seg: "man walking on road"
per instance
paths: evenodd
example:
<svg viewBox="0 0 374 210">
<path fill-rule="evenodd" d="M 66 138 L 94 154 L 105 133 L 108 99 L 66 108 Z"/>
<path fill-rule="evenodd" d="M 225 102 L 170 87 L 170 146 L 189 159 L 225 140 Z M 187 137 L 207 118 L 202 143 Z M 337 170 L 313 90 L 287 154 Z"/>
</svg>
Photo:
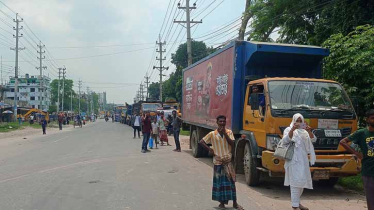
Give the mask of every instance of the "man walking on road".
<svg viewBox="0 0 374 210">
<path fill-rule="evenodd" d="M 62 126 L 64 119 L 64 115 L 61 113 L 59 113 L 58 116 L 59 130 L 62 130 Z"/>
<path fill-rule="evenodd" d="M 172 151 L 181 152 L 180 142 L 179 138 L 181 123 L 182 125 L 182 121 L 177 115 L 177 114 L 176 110 L 173 110 L 172 115 L 172 122 L 171 122 L 173 129 L 173 133 L 175 141 L 176 149 Z"/>
<path fill-rule="evenodd" d="M 41 123 L 42 127 L 43 135 L 47 135 L 46 134 L 47 120 L 44 118 L 46 117 L 42 118 Z"/>
<path fill-rule="evenodd" d="M 152 129 L 151 121 L 149 112 L 148 111 L 145 115 L 145 119 L 144 117 L 142 121 L 143 127 L 142 131 L 143 135 L 142 150 L 141 152 L 144 153 L 151 150 L 148 150 L 147 148 L 150 136 Z"/>
<path fill-rule="evenodd" d="M 224 208 L 228 203 L 231 199 L 233 202 L 233 206 L 235 209 L 244 210 L 242 206 L 237 203 L 236 188 L 235 183 L 236 179 L 236 175 L 233 167 L 231 162 L 232 156 L 231 152 L 234 145 L 234 138 L 233 134 L 231 130 L 225 128 L 226 124 L 226 117 L 220 114 L 217 118 L 218 129 L 209 133 L 200 141 L 200 145 L 213 154 L 214 172 L 213 179 L 212 196 L 212 200 L 220 202 L 219 208 Z M 211 148 L 206 144 L 211 144 L 213 148 Z"/>
<path fill-rule="evenodd" d="M 349 136 L 341 140 L 340 144 L 349 152 L 357 156 L 362 162 L 362 168 L 361 170 L 363 182 L 367 200 L 368 210 L 374 210 L 374 108 L 366 112 L 366 120 L 368 127 L 357 131 Z M 357 151 L 350 146 L 347 142 L 352 142 L 360 147 L 362 153 Z"/>
</svg>

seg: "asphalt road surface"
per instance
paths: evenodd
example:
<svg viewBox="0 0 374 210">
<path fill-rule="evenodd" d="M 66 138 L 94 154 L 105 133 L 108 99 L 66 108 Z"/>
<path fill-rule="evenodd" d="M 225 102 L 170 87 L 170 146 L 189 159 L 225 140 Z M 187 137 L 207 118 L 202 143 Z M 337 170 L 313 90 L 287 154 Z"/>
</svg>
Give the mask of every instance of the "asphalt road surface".
<svg viewBox="0 0 374 210">
<path fill-rule="evenodd" d="M 211 200 L 212 172 L 212 162 L 211 158 L 194 159 L 185 144 L 182 153 L 173 152 L 174 146 L 164 146 L 145 154 L 141 153 L 141 139 L 132 139 L 132 128 L 122 124 L 103 121 L 99 121 L 80 128 L 70 128 L 44 136 L 37 134 L 29 136 L 25 140 L 22 135 L 11 139 L 0 139 L 0 196 L 0 210 L 19 210 L 23 209 L 40 210 L 70 210 L 74 209 L 85 210 L 114 210 L 121 209 L 150 210 L 167 210 L 172 209 L 195 210 L 216 209 L 218 203 Z M 246 209 L 291 209 L 290 202 L 289 189 L 282 186 L 282 179 L 274 180 L 265 180 L 261 186 L 254 188 L 249 187 L 245 184 L 243 175 L 239 175 L 237 184 L 238 201 Z M 314 191 L 306 190 L 302 198 L 302 203 L 311 209 L 320 209 L 352 210 L 367 209 L 363 196 L 358 194 L 339 189 L 329 189 L 315 187 Z M 168 140 L 174 142 L 173 137 Z"/>
</svg>

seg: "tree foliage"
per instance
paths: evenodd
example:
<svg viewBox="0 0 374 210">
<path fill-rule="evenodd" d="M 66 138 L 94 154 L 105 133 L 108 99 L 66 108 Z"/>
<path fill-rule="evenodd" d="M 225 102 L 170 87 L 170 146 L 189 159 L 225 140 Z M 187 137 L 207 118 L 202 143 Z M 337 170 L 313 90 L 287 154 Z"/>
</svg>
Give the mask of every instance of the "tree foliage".
<svg viewBox="0 0 374 210">
<path fill-rule="evenodd" d="M 79 106 L 79 97 L 77 93 L 73 90 L 74 83 L 73 80 L 65 79 L 65 90 L 63 95 L 62 88 L 62 79 L 60 82 L 60 108 L 62 104 L 62 97 L 64 97 L 64 110 L 66 111 L 71 109 L 71 101 L 72 103 L 72 107 L 73 111 L 78 112 Z M 58 79 L 56 79 L 52 81 L 50 85 L 51 89 L 51 104 L 48 111 L 52 113 L 57 111 L 57 106 L 56 106 L 58 99 L 57 101 L 58 95 Z M 81 98 L 80 105 L 81 103 L 81 111 L 86 112 L 87 112 L 87 103 L 92 98 L 88 98 L 88 94 L 82 93 Z M 93 97 L 93 101 L 95 113 L 98 113 L 99 104 L 98 99 L 98 94 L 94 93 L 92 93 Z M 73 99 L 72 101 L 70 100 Z"/>
<path fill-rule="evenodd" d="M 352 31 L 358 26 L 368 24 L 374 25 L 374 1 L 370 0 L 257 0 L 252 2 L 249 12 L 252 16 L 252 21 L 250 25 L 252 29 L 248 40 L 265 41 L 275 41 L 270 39 L 270 35 L 275 32 L 279 32 L 278 42 L 301 44 L 321 45 L 327 39 L 332 35 L 336 33 L 340 33 L 346 35 Z"/>
<path fill-rule="evenodd" d="M 345 36 L 341 33 L 332 36 L 322 44 L 324 47 L 330 48 L 330 55 L 325 59 L 324 70 L 323 74 L 325 78 L 337 81 L 344 85 L 350 96 L 354 96 L 357 98 L 359 110 L 359 116 L 363 117 L 365 110 L 374 107 L 373 100 L 374 102 L 374 27 L 369 25 L 365 25 L 358 27 L 352 32 Z"/>
</svg>

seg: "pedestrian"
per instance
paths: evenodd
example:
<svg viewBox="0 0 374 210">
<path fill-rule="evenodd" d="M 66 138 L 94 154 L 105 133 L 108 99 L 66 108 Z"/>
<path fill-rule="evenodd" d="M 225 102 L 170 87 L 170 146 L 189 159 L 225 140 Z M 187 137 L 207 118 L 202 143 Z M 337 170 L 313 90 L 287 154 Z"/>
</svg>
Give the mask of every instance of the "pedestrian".
<svg viewBox="0 0 374 210">
<path fill-rule="evenodd" d="M 157 136 L 158 138 L 158 131 L 157 118 L 154 118 L 152 124 L 152 131 L 151 135 L 152 133 L 152 138 L 154 139 L 156 146 L 156 150 L 157 148 L 158 140 Z"/>
<path fill-rule="evenodd" d="M 245 209 L 237 203 L 236 186 L 235 187 L 236 176 L 234 168 L 231 162 L 232 156 L 232 147 L 234 147 L 234 136 L 231 130 L 225 128 L 226 124 L 226 116 L 220 115 L 216 118 L 218 127 L 216 130 L 209 133 L 199 142 L 201 146 L 210 152 L 214 156 L 213 160 L 214 166 L 213 182 L 212 193 L 212 200 L 220 202 L 219 208 L 225 208 L 225 207 L 231 199 L 233 202 L 233 208 L 241 210 Z M 206 144 L 211 144 L 213 148 L 211 148 Z"/>
<path fill-rule="evenodd" d="M 42 118 L 41 123 L 42 127 L 43 135 L 47 135 L 46 134 L 47 120 L 44 118 Z"/>
<path fill-rule="evenodd" d="M 374 210 L 374 109 L 370 109 L 365 113 L 366 119 L 367 127 L 359 130 L 347 137 L 343 139 L 340 143 L 346 150 L 354 155 L 361 160 L 362 164 L 361 174 L 362 174 L 363 183 L 366 195 L 367 203 L 368 210 Z M 354 149 L 348 144 L 350 142 L 356 144 L 362 150 L 359 152 Z"/>
<path fill-rule="evenodd" d="M 141 152 L 144 153 L 148 152 L 149 150 L 148 151 L 147 147 L 149 140 L 152 129 L 150 114 L 148 111 L 146 114 L 145 112 L 145 116 L 142 121 L 143 129 L 142 128 L 143 138 L 142 148 Z"/>
<path fill-rule="evenodd" d="M 32 114 L 30 117 L 30 124 L 31 126 L 34 122 L 34 116 Z"/>
<path fill-rule="evenodd" d="M 311 174 L 309 165 L 314 165 L 316 158 L 313 145 L 312 143 L 316 142 L 317 139 L 313 133 L 312 134 L 311 127 L 304 121 L 304 117 L 298 113 L 293 116 L 292 122 L 289 127 L 285 129 L 282 140 L 284 145 L 290 144 L 292 142 L 295 144 L 293 156 L 291 160 L 286 160 L 284 165 L 285 171 L 285 177 L 284 186 L 290 186 L 291 197 L 292 207 L 295 210 L 308 210 L 308 208 L 300 204 L 300 199 L 303 192 L 304 188 L 309 189 L 313 189 Z M 308 159 L 308 154 L 310 154 L 310 162 Z"/>
<path fill-rule="evenodd" d="M 22 123 L 22 118 L 20 114 L 18 118 L 19 125 L 23 124 Z"/>
<path fill-rule="evenodd" d="M 172 125 L 173 119 L 172 115 L 169 114 L 167 118 L 167 131 L 168 135 L 171 135 L 172 130 L 173 126 Z"/>
<path fill-rule="evenodd" d="M 166 126 L 165 127 L 166 123 L 167 123 L 165 118 L 164 117 L 164 112 L 161 112 L 161 116 L 159 121 L 158 122 L 159 135 L 161 143 L 161 146 L 165 145 L 164 144 L 165 141 L 167 145 L 167 146 L 171 146 L 168 141 L 168 138 Z"/>
<path fill-rule="evenodd" d="M 64 116 L 61 112 L 58 116 L 59 130 L 62 130 L 62 125 L 64 120 Z"/>
<path fill-rule="evenodd" d="M 181 118 L 178 117 L 177 114 L 176 110 L 173 110 L 172 113 L 172 119 L 170 124 L 172 125 L 173 133 L 175 141 L 176 149 L 172 151 L 181 152 L 180 142 L 179 138 L 180 130 L 182 122 Z"/>
<path fill-rule="evenodd" d="M 140 139 L 140 129 L 141 119 L 138 113 L 137 112 L 134 118 L 133 116 L 132 122 L 132 126 L 134 130 L 134 137 L 133 137 L 135 140 L 136 136 L 136 131 L 138 132 L 138 136 Z"/>
</svg>

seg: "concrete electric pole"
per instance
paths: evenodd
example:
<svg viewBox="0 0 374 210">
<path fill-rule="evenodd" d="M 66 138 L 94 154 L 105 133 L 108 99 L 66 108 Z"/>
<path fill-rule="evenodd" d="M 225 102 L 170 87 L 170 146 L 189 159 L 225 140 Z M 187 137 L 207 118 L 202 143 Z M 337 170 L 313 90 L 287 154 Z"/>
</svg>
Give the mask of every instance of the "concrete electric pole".
<svg viewBox="0 0 374 210">
<path fill-rule="evenodd" d="M 62 68 L 58 68 L 59 72 L 58 70 L 58 92 L 57 107 L 57 113 L 59 113 L 60 109 L 60 86 L 61 72 Z"/>
<path fill-rule="evenodd" d="M 73 112 L 72 103 L 73 99 L 72 95 L 73 96 L 72 94 L 73 90 L 71 90 L 70 93 L 71 93 L 70 96 L 70 110 L 72 114 Z"/>
<path fill-rule="evenodd" d="M 196 9 L 196 4 L 195 2 L 191 8 L 190 4 L 190 0 L 186 0 L 186 7 L 181 7 L 179 2 L 178 4 L 178 8 L 181 9 L 185 10 L 186 14 L 186 21 L 178 21 L 174 20 L 174 23 L 180 23 L 178 24 L 186 23 L 187 35 L 187 44 L 188 62 L 188 66 L 192 65 L 192 49 L 191 28 L 195 25 L 203 22 L 202 21 L 195 21 L 190 19 L 190 14 L 192 9 Z M 193 25 L 191 27 L 191 24 L 195 24 Z"/>
<path fill-rule="evenodd" d="M 140 97 L 143 102 L 144 100 L 144 86 L 141 82 L 140 87 Z"/>
<path fill-rule="evenodd" d="M 79 103 L 78 112 L 80 115 L 81 111 L 81 90 L 82 82 L 80 79 L 78 83 L 79 92 L 78 105 Z"/>
<path fill-rule="evenodd" d="M 87 93 L 86 98 L 87 112 L 86 114 L 88 115 L 89 113 L 89 99 L 88 101 L 89 93 L 89 87 L 87 87 Z"/>
<path fill-rule="evenodd" d="M 146 88 L 146 101 L 149 97 L 149 92 L 148 88 L 149 90 L 150 77 L 148 76 L 148 72 L 146 76 L 145 77 L 146 82 L 145 80 Z"/>
<path fill-rule="evenodd" d="M 159 42 L 156 41 L 156 44 L 159 45 L 159 49 L 155 50 L 160 54 L 160 58 L 156 57 L 156 60 L 159 60 L 159 67 L 154 66 L 153 69 L 158 69 L 160 72 L 160 79 L 159 86 L 160 92 L 159 99 L 162 103 L 163 98 L 162 89 L 163 91 L 162 84 L 162 78 L 164 75 L 162 73 L 163 69 L 168 70 L 168 67 L 164 67 L 162 64 L 163 61 L 167 59 L 165 58 L 163 58 L 163 53 L 167 51 L 165 50 L 163 50 L 163 45 L 166 45 L 166 42 L 161 42 L 161 34 L 159 37 Z"/>
<path fill-rule="evenodd" d="M 62 71 L 63 76 L 63 80 L 62 91 L 62 111 L 64 111 L 64 102 L 65 90 L 64 92 L 65 85 L 66 71 L 65 65 L 63 69 L 62 68 L 63 73 Z"/>
<path fill-rule="evenodd" d="M 24 21 L 22 20 L 24 19 L 18 19 L 18 12 L 16 15 L 16 19 L 14 19 L 12 20 L 16 23 L 16 27 L 14 27 L 12 28 L 16 31 L 16 35 L 13 35 L 13 36 L 16 40 L 16 44 L 15 48 L 11 48 L 11 50 L 15 50 L 15 75 L 14 98 L 14 120 L 17 121 L 17 111 L 18 89 L 18 53 L 21 49 L 22 50 L 26 48 L 19 48 L 19 38 L 23 36 L 23 34 L 19 35 L 19 31 L 24 28 L 23 27 L 19 27 L 19 23 Z"/>
<path fill-rule="evenodd" d="M 39 109 L 43 110 L 43 97 L 45 90 L 43 90 L 44 84 L 43 69 L 46 69 L 47 67 L 42 65 L 42 60 L 46 57 L 41 55 L 45 53 L 45 51 L 42 51 L 42 47 L 43 48 L 46 46 L 41 44 L 41 40 L 38 46 L 37 44 L 37 46 L 39 49 L 40 50 L 36 52 L 39 53 L 39 57 L 37 57 L 39 60 L 39 67 L 35 67 L 40 70 L 40 86 L 39 95 L 40 105 Z"/>
</svg>

